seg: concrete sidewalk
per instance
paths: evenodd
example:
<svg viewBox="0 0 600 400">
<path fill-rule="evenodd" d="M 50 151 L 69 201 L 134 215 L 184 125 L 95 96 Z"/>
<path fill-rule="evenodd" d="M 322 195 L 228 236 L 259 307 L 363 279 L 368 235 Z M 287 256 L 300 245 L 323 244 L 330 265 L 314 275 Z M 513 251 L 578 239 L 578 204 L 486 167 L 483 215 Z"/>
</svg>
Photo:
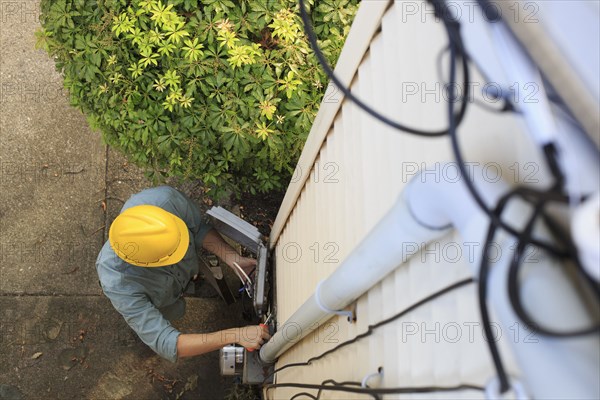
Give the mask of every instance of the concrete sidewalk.
<svg viewBox="0 0 600 400">
<path fill-rule="evenodd" d="M 103 295 L 98 285 L 94 262 L 106 237 L 107 227 L 130 195 L 149 185 L 139 170 L 101 144 L 99 133 L 90 131 L 84 116 L 71 106 L 53 62 L 44 51 L 34 49 L 34 31 L 38 28 L 39 6 L 37 1 L 0 1 L 0 399 L 165 399 L 222 399 L 232 380 L 220 377 L 218 369 L 218 352 L 172 364 L 161 359 L 140 342 Z M 202 299 L 188 299 L 188 314 L 177 326 L 184 332 L 205 332 L 243 324 L 238 306 L 227 307 L 218 298 Z"/>
</svg>

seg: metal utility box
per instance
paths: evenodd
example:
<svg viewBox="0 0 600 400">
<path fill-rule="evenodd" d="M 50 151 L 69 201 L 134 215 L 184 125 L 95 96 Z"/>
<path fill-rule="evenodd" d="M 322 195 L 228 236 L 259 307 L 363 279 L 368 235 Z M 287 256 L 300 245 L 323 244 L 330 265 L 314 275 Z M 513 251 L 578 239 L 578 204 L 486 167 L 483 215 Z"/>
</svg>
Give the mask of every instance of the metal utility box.
<svg viewBox="0 0 600 400">
<path fill-rule="evenodd" d="M 256 256 L 257 262 L 253 287 L 251 291 L 254 309 L 259 319 L 267 313 L 267 301 L 269 273 L 269 253 L 267 247 L 262 241 L 262 237 L 257 228 L 221 207 L 213 207 L 206 213 L 211 217 L 213 226 L 218 232 L 245 247 Z M 241 376 L 244 384 L 260 384 L 272 382 L 273 365 L 264 365 L 260 360 L 258 351 L 250 352 L 238 346 L 232 345 L 221 349 L 221 374 L 226 375 L 234 375 Z"/>
<path fill-rule="evenodd" d="M 213 207 L 206 213 L 211 217 L 213 227 L 221 234 L 240 244 L 256 255 L 257 263 L 252 292 L 254 310 L 259 318 L 265 315 L 267 303 L 268 265 L 268 250 L 266 246 L 262 241 L 262 236 L 257 228 L 232 213 L 221 207 Z"/>
<path fill-rule="evenodd" d="M 235 345 L 224 346 L 220 351 L 220 368 L 222 376 L 240 376 L 244 384 L 259 384 L 272 383 L 273 379 L 273 365 L 266 365 L 261 362 L 258 351 L 250 352 L 239 346 Z"/>
<path fill-rule="evenodd" d="M 274 367 L 272 364 L 266 365 L 260 360 L 259 351 L 249 352 L 245 350 L 244 356 L 242 378 L 242 383 L 258 385 L 268 384 L 273 382 L 273 375 Z"/>
</svg>

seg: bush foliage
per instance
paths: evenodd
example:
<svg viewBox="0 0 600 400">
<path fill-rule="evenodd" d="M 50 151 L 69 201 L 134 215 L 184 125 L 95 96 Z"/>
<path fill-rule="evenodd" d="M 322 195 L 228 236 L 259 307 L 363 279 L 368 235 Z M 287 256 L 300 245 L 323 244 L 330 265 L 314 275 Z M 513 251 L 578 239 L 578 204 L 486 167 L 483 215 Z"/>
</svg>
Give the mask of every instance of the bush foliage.
<svg viewBox="0 0 600 400">
<path fill-rule="evenodd" d="M 70 94 L 70 102 L 86 114 L 92 127 L 100 129 L 106 143 L 123 151 L 134 162 L 146 168 L 154 179 L 171 176 L 187 179 L 200 179 L 216 194 L 223 190 L 262 192 L 280 188 L 287 184 L 326 88 L 327 80 L 318 65 L 304 36 L 295 1 L 285 0 L 105 0 L 41 0 L 43 29 L 38 32 L 38 46 L 47 50 L 64 76 L 64 83 Z M 321 0 L 312 4 L 310 12 L 323 49 L 332 63 L 337 59 L 357 8 L 357 0 Z"/>
</svg>

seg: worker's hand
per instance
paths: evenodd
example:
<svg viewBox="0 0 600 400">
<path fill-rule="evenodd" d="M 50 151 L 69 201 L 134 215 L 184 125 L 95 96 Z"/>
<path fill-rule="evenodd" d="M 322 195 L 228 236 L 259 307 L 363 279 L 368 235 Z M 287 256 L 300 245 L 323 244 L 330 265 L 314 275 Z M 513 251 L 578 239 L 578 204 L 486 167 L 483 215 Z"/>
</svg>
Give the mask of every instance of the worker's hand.
<svg viewBox="0 0 600 400">
<path fill-rule="evenodd" d="M 248 326 L 239 328 L 239 339 L 238 344 L 244 347 L 248 350 L 251 351 L 259 349 L 265 342 L 269 340 L 271 336 L 269 334 L 267 325 L 259 325 L 257 326 Z"/>
</svg>

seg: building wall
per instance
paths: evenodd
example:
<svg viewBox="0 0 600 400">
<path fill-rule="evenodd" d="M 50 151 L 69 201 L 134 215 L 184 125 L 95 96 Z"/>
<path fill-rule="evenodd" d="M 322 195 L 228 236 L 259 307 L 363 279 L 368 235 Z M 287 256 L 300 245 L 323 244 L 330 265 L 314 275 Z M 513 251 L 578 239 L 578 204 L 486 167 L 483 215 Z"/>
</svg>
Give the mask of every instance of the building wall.
<svg viewBox="0 0 600 400">
<path fill-rule="evenodd" d="M 453 159 L 448 138 L 421 138 L 388 128 L 330 89 L 323 103 L 273 229 L 271 244 L 275 250 L 278 324 L 282 324 L 314 291 L 318 282 L 328 277 L 393 204 L 410 178 L 422 167 Z M 386 387 L 472 384 L 483 385 L 495 375 L 481 328 L 475 285 L 469 285 L 448 294 L 375 331 L 373 335 L 309 365 L 285 370 L 276 375 L 276 383 L 320 383 L 326 379 L 357 381 L 383 367 L 384 379 L 373 386 Z M 447 42 L 444 30 L 432 17 L 407 16 L 405 2 L 367 1 L 362 4 L 336 70 L 357 95 L 379 110 L 407 125 L 432 129 L 446 127 L 444 91 L 439 87 L 436 58 Z M 275 367 L 303 361 L 367 330 L 368 325 L 389 317 L 435 291 L 470 275 L 465 263 L 468 255 L 460 252 L 461 237 L 451 234 L 409 259 L 356 302 L 357 322 L 350 324 L 342 317 L 335 317 L 281 356 Z M 490 179 L 518 180 L 540 186 L 547 180 L 537 151 L 526 137 L 514 116 L 494 113 L 472 104 L 459 132 L 466 159 L 484 166 Z M 481 398 L 483 394 L 474 390 L 443 394 L 405 395 L 401 398 Z M 501 332 L 501 354 L 511 372 L 518 372 L 506 345 L 513 332 Z M 269 399 L 287 399 L 304 390 L 280 388 L 268 391 Z M 365 396 L 326 392 L 322 398 L 370 398 Z M 439 167 L 438 173 L 455 176 L 456 171 Z M 407 89 L 414 90 L 416 84 L 419 93 L 409 96 Z M 389 394 L 385 399 L 400 398 Z M 486 82 L 475 76 L 482 86 Z M 487 102 L 492 108 L 500 105 Z"/>
</svg>

